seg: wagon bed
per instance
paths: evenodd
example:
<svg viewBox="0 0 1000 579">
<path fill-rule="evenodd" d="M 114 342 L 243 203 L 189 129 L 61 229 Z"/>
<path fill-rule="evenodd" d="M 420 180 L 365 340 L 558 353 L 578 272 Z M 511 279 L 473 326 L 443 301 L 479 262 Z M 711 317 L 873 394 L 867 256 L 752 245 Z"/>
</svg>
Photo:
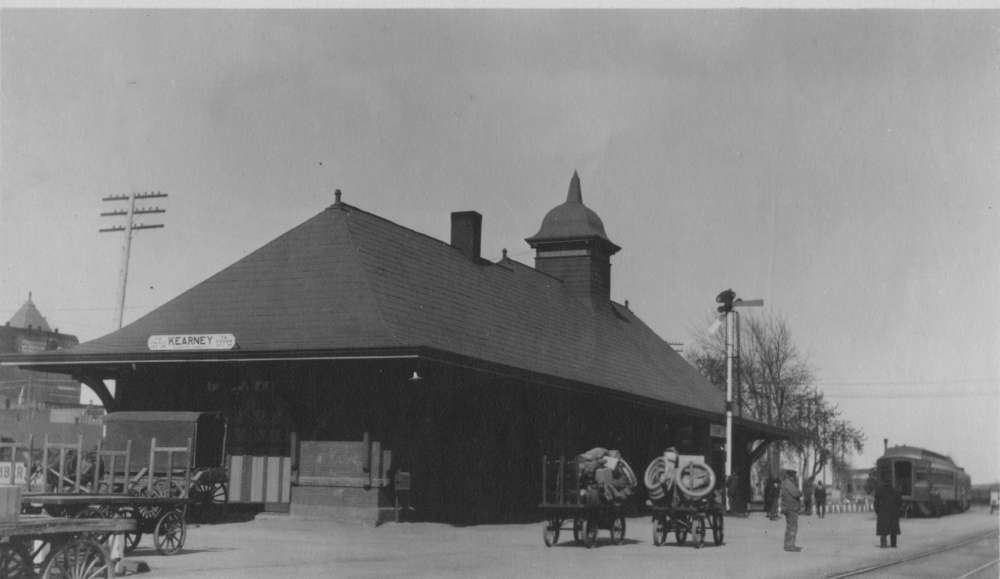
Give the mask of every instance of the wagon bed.
<svg viewBox="0 0 1000 579">
<path fill-rule="evenodd" d="M 627 502 L 598 502 L 588 501 L 581 482 L 577 459 L 561 456 L 554 458 L 542 456 L 542 501 L 539 506 L 545 519 L 543 526 L 543 539 L 546 546 L 550 547 L 558 543 L 561 530 L 572 530 L 574 543 L 590 548 L 596 545 L 598 529 L 608 529 L 613 545 L 624 542 L 626 526 L 625 517 L 630 508 Z"/>
<path fill-rule="evenodd" d="M 125 551 L 129 552 L 137 546 L 143 533 L 152 535 L 155 548 L 163 555 L 177 554 L 182 549 L 186 538 L 186 510 L 196 500 L 185 497 L 157 496 L 141 496 L 121 494 L 26 494 L 21 499 L 22 507 L 42 508 L 47 514 L 70 518 L 65 520 L 76 521 L 106 522 L 125 521 L 133 524 L 125 533 Z M 108 532 L 98 529 L 93 532 Z"/>
<path fill-rule="evenodd" d="M 692 503 L 683 503 L 675 506 L 659 505 L 650 506 L 653 528 L 653 541 L 655 546 L 660 546 L 666 543 L 667 534 L 674 532 L 677 544 L 683 545 L 690 534 L 695 548 L 701 548 L 704 544 L 707 532 L 711 529 L 714 545 L 722 545 L 724 541 L 724 509 L 718 502 L 710 501 L 700 501 Z"/>
<path fill-rule="evenodd" d="M 128 533 L 136 530 L 137 521 L 129 519 L 72 519 L 51 517 L 43 515 L 21 515 L 17 521 L 0 522 L 0 571 L 11 577 L 77 577 L 81 579 L 112 579 L 114 575 L 114 565 L 100 537 L 115 533 Z M 36 565 L 39 555 L 47 550 L 49 554 L 40 565 Z"/>
</svg>

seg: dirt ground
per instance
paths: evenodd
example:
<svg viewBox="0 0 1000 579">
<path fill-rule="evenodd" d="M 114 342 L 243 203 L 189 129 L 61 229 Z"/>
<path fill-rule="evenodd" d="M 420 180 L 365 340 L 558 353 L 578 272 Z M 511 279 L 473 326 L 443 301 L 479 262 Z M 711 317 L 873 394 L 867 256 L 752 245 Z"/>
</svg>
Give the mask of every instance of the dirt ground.
<svg viewBox="0 0 1000 579">
<path fill-rule="evenodd" d="M 826 518 L 800 517 L 798 544 L 805 548 L 801 553 L 786 553 L 782 547 L 784 521 L 771 521 L 760 514 L 725 520 L 725 544 L 715 547 L 710 538 L 703 548 L 676 545 L 671 534 L 666 546 L 653 546 L 651 521 L 646 517 L 628 518 L 625 543 L 612 546 L 608 532 L 601 530 L 596 548 L 589 549 L 573 544 L 571 532 L 562 531 L 559 543 L 548 549 L 542 541 L 542 524 L 455 526 L 424 523 L 389 523 L 375 528 L 281 515 L 258 515 L 254 520 L 237 523 L 191 525 L 183 553 L 170 557 L 157 556 L 147 536 L 130 559 L 145 561 L 152 570 L 146 577 L 200 577 L 249 579 L 259 577 L 580 577 L 641 577 L 680 573 L 688 577 L 819 577 L 912 554 L 997 528 L 999 519 L 985 508 L 973 508 L 970 512 L 933 519 L 904 519 L 899 549 L 879 549 L 872 513 L 829 514 Z"/>
</svg>

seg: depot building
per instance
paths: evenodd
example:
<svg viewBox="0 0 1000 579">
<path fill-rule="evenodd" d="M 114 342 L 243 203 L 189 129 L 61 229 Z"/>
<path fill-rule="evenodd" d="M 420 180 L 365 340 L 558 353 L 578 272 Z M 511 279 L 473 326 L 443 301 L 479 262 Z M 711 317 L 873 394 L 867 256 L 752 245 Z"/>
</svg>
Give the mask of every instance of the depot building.
<svg viewBox="0 0 1000 579">
<path fill-rule="evenodd" d="M 491 262 L 480 255 L 482 216 L 470 211 L 452 213 L 450 244 L 414 231 L 336 199 L 330 207 L 122 329 L 67 350 L 4 356 L 0 364 L 69 375 L 93 388 L 109 411 L 138 410 L 219 412 L 226 419 L 224 466 L 229 472 L 229 501 L 262 503 L 275 510 L 377 522 L 401 513 L 420 520 L 466 523 L 524 520 L 534 515 L 542 496 L 542 457 L 577 454 L 596 446 L 619 449 L 640 477 L 648 462 L 670 445 L 684 453 L 705 455 L 721 480 L 725 459 L 725 396 L 626 306 L 611 300 L 611 258 L 622 249 L 610 239 L 600 218 L 583 203 L 579 178 L 574 174 L 565 201 L 544 214 L 539 230 L 525 240 L 535 252 L 534 267 L 506 256 Z M 784 431 L 744 419 L 735 420 L 733 464 L 749 497 L 749 467 L 769 442 L 786 436 Z M 104 381 L 115 380 L 113 396 Z"/>
</svg>

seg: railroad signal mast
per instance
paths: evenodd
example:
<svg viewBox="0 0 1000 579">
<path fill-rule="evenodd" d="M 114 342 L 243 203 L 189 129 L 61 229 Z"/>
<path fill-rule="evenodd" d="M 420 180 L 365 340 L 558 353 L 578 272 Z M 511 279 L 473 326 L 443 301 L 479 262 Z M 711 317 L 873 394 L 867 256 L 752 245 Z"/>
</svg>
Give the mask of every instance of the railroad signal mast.
<svg viewBox="0 0 1000 579">
<path fill-rule="evenodd" d="M 718 293 L 716 300 L 719 305 L 716 310 L 725 317 L 726 332 L 725 339 L 727 380 L 726 385 L 726 449 L 725 478 L 727 486 L 732 475 L 733 439 L 733 415 L 734 363 L 738 363 L 739 321 L 739 315 L 734 308 L 745 307 L 762 307 L 764 303 L 763 299 L 744 300 L 736 297 L 735 293 L 731 288 Z M 729 504 L 729 493 L 726 493 L 727 510 L 731 510 L 733 505 Z M 742 417 L 741 407 L 739 411 Z"/>
<path fill-rule="evenodd" d="M 165 209 L 157 207 L 136 208 L 136 201 L 157 198 L 166 198 L 167 194 L 160 192 L 145 192 L 126 195 L 109 196 L 101 199 L 105 202 L 128 202 L 128 210 L 119 209 L 100 213 L 101 217 L 126 217 L 126 225 L 119 225 L 99 229 L 99 233 L 125 232 L 125 239 L 123 244 L 122 261 L 120 273 L 118 302 L 116 308 L 116 328 L 121 328 L 123 324 L 128 272 L 130 257 L 132 237 L 134 231 L 145 229 L 163 228 L 164 224 L 144 224 L 135 222 L 135 216 L 140 215 L 159 213 L 165 213 Z"/>
</svg>

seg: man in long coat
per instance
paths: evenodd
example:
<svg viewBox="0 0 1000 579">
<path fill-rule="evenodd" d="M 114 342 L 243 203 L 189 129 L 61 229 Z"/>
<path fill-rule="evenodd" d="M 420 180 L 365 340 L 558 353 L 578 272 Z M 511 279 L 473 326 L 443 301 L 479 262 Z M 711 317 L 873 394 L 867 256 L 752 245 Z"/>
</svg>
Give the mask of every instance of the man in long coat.
<svg viewBox="0 0 1000 579">
<path fill-rule="evenodd" d="M 890 536 L 890 547 L 897 548 L 897 536 L 901 534 L 899 525 L 902 506 L 902 494 L 887 482 L 883 482 L 876 491 L 874 497 L 874 508 L 877 516 L 876 533 L 880 539 L 880 548 L 886 548 L 886 536 Z"/>
<path fill-rule="evenodd" d="M 786 471 L 784 479 L 781 484 L 780 496 L 781 508 L 784 513 L 786 520 L 786 527 L 784 539 L 784 550 L 791 552 L 800 552 L 802 548 L 795 545 L 797 533 L 798 521 L 798 515 L 801 510 L 802 500 L 802 494 L 796 482 L 796 475 L 794 471 Z"/>
</svg>

